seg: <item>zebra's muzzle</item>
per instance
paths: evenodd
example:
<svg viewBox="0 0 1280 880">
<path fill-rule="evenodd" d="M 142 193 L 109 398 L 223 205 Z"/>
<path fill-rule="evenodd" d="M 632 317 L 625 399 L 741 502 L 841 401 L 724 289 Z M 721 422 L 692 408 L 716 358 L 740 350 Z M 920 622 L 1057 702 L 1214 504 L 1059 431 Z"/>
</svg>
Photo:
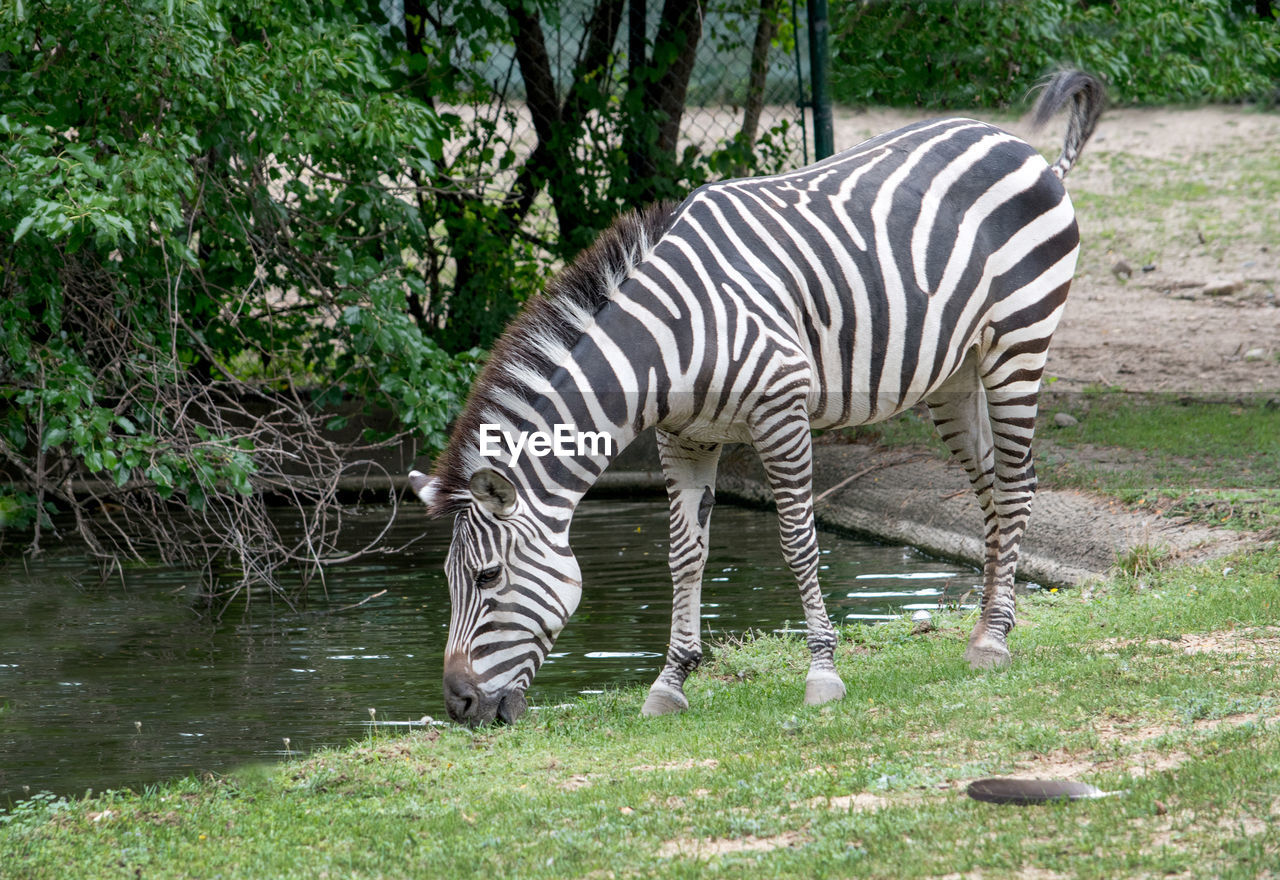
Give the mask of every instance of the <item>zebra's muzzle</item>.
<svg viewBox="0 0 1280 880">
<path fill-rule="evenodd" d="M 522 715 L 526 708 L 526 701 L 522 691 L 513 689 L 493 695 L 487 695 L 479 688 L 471 673 L 451 671 L 446 672 L 444 679 L 444 694 L 446 710 L 453 721 L 474 727 L 486 725 L 494 722 L 513 723 Z"/>
</svg>

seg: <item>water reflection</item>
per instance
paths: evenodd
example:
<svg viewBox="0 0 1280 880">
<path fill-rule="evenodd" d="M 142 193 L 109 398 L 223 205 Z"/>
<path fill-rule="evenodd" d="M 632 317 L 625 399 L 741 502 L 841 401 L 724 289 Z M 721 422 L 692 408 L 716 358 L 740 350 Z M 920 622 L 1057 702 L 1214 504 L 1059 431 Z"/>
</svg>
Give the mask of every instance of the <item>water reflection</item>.
<svg viewBox="0 0 1280 880">
<path fill-rule="evenodd" d="M 450 603 L 442 569 L 451 523 L 429 522 L 410 510 L 391 537 L 402 543 L 428 527 L 428 536 L 397 556 L 376 557 L 327 573 L 323 601 L 297 614 L 263 596 L 231 609 L 217 628 L 191 608 L 197 578 L 181 571 L 138 568 L 99 587 L 96 571 L 81 558 L 68 556 L 9 561 L 0 574 L 0 801 L 42 790 L 80 794 L 87 788 L 138 786 L 165 776 L 229 768 L 247 760 L 271 760 L 362 737 L 373 724 L 401 727 L 444 712 L 439 690 Z M 666 506 L 660 502 L 591 501 L 581 507 L 571 536 L 587 585 L 582 603 L 534 683 L 529 703 L 548 705 L 610 686 L 652 680 L 662 665 L 669 623 L 670 587 L 666 566 Z M 704 635 L 757 630 L 801 633 L 803 617 L 797 593 L 777 546 L 776 523 L 771 514 L 723 506 L 716 510 L 704 595 Z M 980 581 L 978 571 L 940 564 L 909 549 L 823 535 L 822 575 L 830 613 L 838 621 L 877 621 L 959 599 Z M 365 511 L 365 528 L 381 530 L 379 511 Z M 328 615 L 316 607 L 341 608 L 363 602 L 359 607 Z"/>
</svg>

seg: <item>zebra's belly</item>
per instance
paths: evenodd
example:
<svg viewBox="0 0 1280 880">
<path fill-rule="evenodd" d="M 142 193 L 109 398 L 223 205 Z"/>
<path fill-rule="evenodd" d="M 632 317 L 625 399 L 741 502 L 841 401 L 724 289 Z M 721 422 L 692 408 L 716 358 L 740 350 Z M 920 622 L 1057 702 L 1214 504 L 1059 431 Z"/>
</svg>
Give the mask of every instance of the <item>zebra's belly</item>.
<svg viewBox="0 0 1280 880">
<path fill-rule="evenodd" d="M 820 429 L 846 427 L 883 421 L 911 408 L 923 400 L 932 389 L 918 391 L 910 391 L 902 398 L 897 393 L 881 395 L 873 407 L 870 394 L 855 392 L 847 396 L 839 395 L 811 396 L 808 415 L 812 427 Z M 751 411 L 751 407 L 743 407 L 732 414 L 722 411 L 719 418 L 695 416 L 664 421 L 657 426 L 690 441 L 701 443 L 740 443 L 753 444 L 755 438 L 746 417 Z M 813 406 L 816 400 L 822 400 L 821 409 Z M 850 405 L 845 407 L 846 398 Z"/>
<path fill-rule="evenodd" d="M 691 442 L 716 444 L 731 443 L 741 443 L 752 444 L 753 440 L 749 427 L 741 421 L 707 421 L 684 424 L 679 426 L 659 425 L 662 429 L 671 431 L 683 439 Z"/>
<path fill-rule="evenodd" d="M 929 390 L 908 391 L 904 397 L 896 393 L 879 395 L 875 398 L 867 392 L 853 392 L 846 395 L 828 395 L 817 400 L 811 396 L 810 420 L 812 427 L 821 429 L 847 427 L 875 423 L 891 418 L 915 406 L 927 397 Z"/>
</svg>

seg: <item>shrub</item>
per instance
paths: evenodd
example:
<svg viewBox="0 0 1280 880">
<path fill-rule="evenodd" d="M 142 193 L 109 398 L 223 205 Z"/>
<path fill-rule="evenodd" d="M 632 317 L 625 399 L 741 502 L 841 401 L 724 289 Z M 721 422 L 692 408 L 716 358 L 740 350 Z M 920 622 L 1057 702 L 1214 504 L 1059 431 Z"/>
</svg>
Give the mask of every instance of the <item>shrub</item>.
<svg viewBox="0 0 1280 880">
<path fill-rule="evenodd" d="M 833 21 L 833 95 L 841 102 L 929 106 L 1006 106 L 1019 103 L 1040 78 L 1061 66 L 1080 67 L 1107 78 L 1113 101 L 1274 100 L 1280 77 L 1280 24 L 1260 19 L 1232 0 L 1126 0 L 1122 3 L 1063 0 L 924 0 L 903 4 L 866 0 L 846 6 Z"/>
<path fill-rule="evenodd" d="M 334 484 L 353 453 L 324 433 L 325 404 L 345 399 L 387 406 L 428 445 L 439 445 L 471 371 L 472 358 L 452 359 L 425 337 L 404 309 L 406 296 L 423 288 L 400 243 L 423 232 L 417 210 L 404 196 L 409 172 L 429 172 L 441 149 L 441 125 L 431 108 L 390 90 L 375 31 L 339 4 L 298 0 L 277 3 L 47 0 L 6 5 L 0 15 L 0 461 L 11 487 L 0 492 L 0 526 L 33 526 L 36 550 L 53 500 L 74 511 L 79 532 L 104 559 L 147 551 L 207 568 L 230 553 L 244 579 L 257 580 L 296 556 L 318 563 L 333 536 L 323 529 L 296 549 L 281 541 L 265 515 L 263 495 L 282 492 L 306 510 L 332 502 Z"/>
</svg>

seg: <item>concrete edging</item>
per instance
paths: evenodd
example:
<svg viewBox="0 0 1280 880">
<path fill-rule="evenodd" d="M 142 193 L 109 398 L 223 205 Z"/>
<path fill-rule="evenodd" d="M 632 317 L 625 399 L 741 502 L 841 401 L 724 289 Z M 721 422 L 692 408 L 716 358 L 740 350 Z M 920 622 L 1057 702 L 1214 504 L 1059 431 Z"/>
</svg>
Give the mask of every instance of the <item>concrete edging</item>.
<svg viewBox="0 0 1280 880">
<path fill-rule="evenodd" d="M 931 554 L 980 567 L 983 563 L 982 520 L 963 468 L 925 449 L 891 449 L 866 444 L 818 441 L 814 448 L 814 487 L 817 494 L 816 517 L 820 528 L 853 533 L 881 541 L 913 546 Z M 1070 586 L 1106 577 L 1126 553 L 1145 547 L 1159 548 L 1172 558 L 1185 562 L 1220 555 L 1248 545 L 1248 536 L 1147 512 L 1128 510 L 1112 500 L 1077 491 L 1042 489 L 1037 495 L 1019 563 L 1019 576 L 1046 586 Z M 653 436 L 645 434 L 623 453 L 592 489 L 607 493 L 666 493 Z M 722 457 L 716 487 L 718 499 L 772 508 L 772 496 L 753 450 L 745 446 L 729 446 Z"/>
</svg>

